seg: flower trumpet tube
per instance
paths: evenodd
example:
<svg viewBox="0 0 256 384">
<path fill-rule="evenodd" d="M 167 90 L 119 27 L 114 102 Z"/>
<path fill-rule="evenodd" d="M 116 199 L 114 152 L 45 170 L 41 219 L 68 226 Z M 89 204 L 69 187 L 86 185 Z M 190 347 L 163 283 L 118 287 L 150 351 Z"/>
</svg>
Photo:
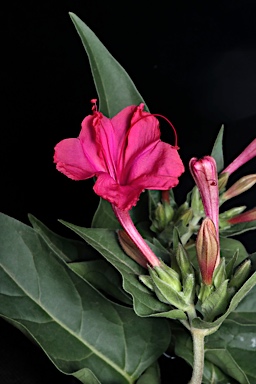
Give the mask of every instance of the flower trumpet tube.
<svg viewBox="0 0 256 384">
<path fill-rule="evenodd" d="M 94 186 L 94 192 L 121 210 L 128 211 L 136 204 L 142 191 L 146 189 L 169 190 L 178 184 L 178 178 L 184 171 L 184 167 L 178 153 L 177 148 L 161 141 L 160 136 L 159 122 L 156 117 L 144 110 L 144 104 L 128 106 L 112 118 L 108 118 L 98 111 L 94 104 L 93 113 L 85 118 L 82 123 L 82 128 L 78 138 L 64 139 L 55 146 L 54 161 L 58 170 L 73 180 L 84 180 L 96 176 L 97 180 Z"/>
<path fill-rule="evenodd" d="M 242 152 L 231 164 L 222 171 L 222 174 L 226 173 L 229 175 L 231 174 L 244 164 L 256 156 L 256 139 L 254 139 Z"/>
<path fill-rule="evenodd" d="M 144 264 L 140 257 L 137 255 L 137 262 L 141 265 L 145 267 L 147 263 L 153 267 L 157 267 L 161 265 L 160 261 L 145 241 L 139 233 L 134 224 L 130 216 L 129 212 L 120 209 L 113 205 L 112 206 L 113 210 L 117 218 L 127 234 L 143 255 L 145 258 L 146 263 Z"/>
<path fill-rule="evenodd" d="M 237 224 L 246 222 L 250 222 L 256 220 L 256 208 L 254 208 L 250 210 L 242 213 L 227 220 L 229 224 Z"/>
<path fill-rule="evenodd" d="M 216 267 L 217 267 L 217 263 L 219 255 L 219 242 L 218 240 L 215 226 L 212 220 L 207 216 L 203 221 L 198 232 L 196 243 L 196 248 L 199 267 L 201 272 L 202 280 L 205 285 L 211 285 L 212 283 L 213 273 Z"/>
</svg>

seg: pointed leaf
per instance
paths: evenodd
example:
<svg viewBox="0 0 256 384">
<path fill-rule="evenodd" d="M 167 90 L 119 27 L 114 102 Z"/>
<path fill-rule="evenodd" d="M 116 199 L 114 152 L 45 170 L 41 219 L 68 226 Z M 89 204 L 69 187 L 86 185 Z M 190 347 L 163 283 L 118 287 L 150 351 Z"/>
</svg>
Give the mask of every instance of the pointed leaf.
<svg viewBox="0 0 256 384">
<path fill-rule="evenodd" d="M 108 383 L 132 384 L 166 349 L 169 342 L 168 338 L 169 332 L 168 323 L 161 319 L 139 318 L 132 309 L 118 305 L 106 299 L 88 283 L 70 270 L 64 261 L 55 255 L 47 245 L 33 229 L 1 213 L 0 218 L 0 316 L 16 321 L 28 331 L 57 367 L 64 373 L 72 374 L 85 368 L 92 371 L 97 377 L 100 382 Z"/>
<path fill-rule="evenodd" d="M 218 173 L 224 168 L 223 148 L 222 142 L 223 144 L 223 139 L 224 125 L 222 125 L 214 144 L 211 154 L 211 155 L 215 160 L 217 165 L 217 169 Z"/>
<path fill-rule="evenodd" d="M 69 266 L 73 271 L 83 278 L 93 286 L 104 294 L 105 293 L 111 297 L 115 298 L 121 302 L 132 306 L 132 302 L 131 298 L 122 288 L 122 281 L 120 275 L 112 265 L 104 260 L 93 260 L 93 261 L 70 263 Z"/>
<path fill-rule="evenodd" d="M 97 250 L 121 273 L 123 280 L 123 289 L 132 295 L 134 302 L 134 311 L 140 316 L 149 316 L 161 312 L 165 312 L 169 310 L 169 306 L 159 302 L 155 295 L 139 281 L 139 276 L 145 274 L 145 269 L 139 265 L 124 253 L 118 243 L 115 231 L 103 229 L 82 228 L 66 222 L 60 221 L 65 225 L 71 229 Z"/>
<path fill-rule="evenodd" d="M 65 238 L 55 233 L 48 228 L 33 215 L 29 214 L 28 216 L 31 223 L 34 229 L 42 238 L 51 249 L 62 259 L 67 262 L 73 261 L 88 260 L 93 260 L 99 258 L 99 254 L 86 244 L 84 242 Z"/>
<path fill-rule="evenodd" d="M 127 73 L 108 51 L 88 26 L 74 14 L 70 12 L 70 16 L 81 39 L 89 59 L 92 73 L 99 98 L 100 104 L 100 110 L 106 117 L 112 117 L 118 113 L 122 109 L 129 105 L 138 105 L 144 101 Z"/>
</svg>

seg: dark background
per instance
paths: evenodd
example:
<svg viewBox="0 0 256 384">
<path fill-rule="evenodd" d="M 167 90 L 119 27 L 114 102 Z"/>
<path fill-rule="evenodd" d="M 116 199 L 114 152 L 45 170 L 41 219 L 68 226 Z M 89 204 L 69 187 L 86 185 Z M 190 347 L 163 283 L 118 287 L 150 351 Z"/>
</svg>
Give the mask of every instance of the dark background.
<svg viewBox="0 0 256 384">
<path fill-rule="evenodd" d="M 96 34 L 112 54 L 128 72 L 152 112 L 163 114 L 175 124 L 179 138 L 180 154 L 186 167 L 190 158 L 209 154 L 221 124 L 225 125 L 224 142 L 225 164 L 229 163 L 256 137 L 256 0 L 237 0 L 220 2 L 181 1 L 155 2 L 109 2 L 77 0 L 61 1 L 16 1 L 8 1 L 2 9 L 3 40 L 2 53 L 3 70 L 1 136 L 1 211 L 26 223 L 28 211 L 34 215 L 55 231 L 66 236 L 73 236 L 56 221 L 60 218 L 78 225 L 88 226 L 99 199 L 92 193 L 92 181 L 75 182 L 56 171 L 52 159 L 54 145 L 63 138 L 78 136 L 81 120 L 91 111 L 90 99 L 97 97 L 86 54 L 68 14 L 69 10 L 78 15 Z M 37 384 L 64 382 L 70 380 L 59 373 L 40 350 L 39 351 L 15 329 L 1 320 L 0 366 L 0 384 Z M 182 202 L 193 182 L 187 171 L 176 190 L 177 201 Z M 248 208 L 255 206 L 255 188 L 236 200 L 237 205 L 247 204 Z M 233 181 L 246 174 L 255 172 L 255 158 L 231 176 Z M 253 252 L 253 235 L 250 233 L 242 237 L 248 250 Z M 162 139 L 171 142 L 173 138 L 170 129 L 163 124 Z M 179 372 L 173 367 L 173 372 L 177 377 L 174 383 L 186 383 L 187 379 L 178 380 Z"/>
</svg>

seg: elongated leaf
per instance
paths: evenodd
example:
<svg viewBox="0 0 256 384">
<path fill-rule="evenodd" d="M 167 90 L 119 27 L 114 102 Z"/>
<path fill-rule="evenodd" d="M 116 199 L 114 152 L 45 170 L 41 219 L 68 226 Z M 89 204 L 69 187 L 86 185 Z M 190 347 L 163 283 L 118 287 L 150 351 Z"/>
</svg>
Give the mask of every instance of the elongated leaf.
<svg viewBox="0 0 256 384">
<path fill-rule="evenodd" d="M 100 104 L 100 110 L 105 116 L 112 117 L 122 109 L 129 105 L 137 105 L 144 101 L 129 76 L 119 63 L 114 58 L 87 25 L 73 13 L 69 14 L 81 39 L 89 59 L 92 73 L 99 98 Z"/>
<path fill-rule="evenodd" d="M 31 223 L 34 229 L 42 238 L 51 249 L 61 258 L 66 262 L 88 260 L 94 260 L 99 258 L 99 254 L 84 242 L 65 238 L 55 233 L 48 228 L 33 215 L 29 214 L 28 216 Z"/>
<path fill-rule="evenodd" d="M 104 256 L 121 274 L 123 278 L 123 288 L 132 295 L 134 302 L 134 311 L 140 316 L 150 316 L 162 312 L 167 312 L 171 309 L 169 306 L 159 302 L 156 298 L 154 294 L 139 281 L 139 276 L 145 274 L 146 270 L 139 265 L 125 254 L 118 243 L 115 231 L 103 229 L 82 228 L 66 222 L 60 221 L 65 225 L 74 231 Z"/>
<path fill-rule="evenodd" d="M 131 304 L 131 300 L 124 290 L 122 288 L 122 281 L 119 274 L 113 266 L 105 261 L 99 253 L 90 246 L 84 242 L 70 240 L 62 237 L 49 230 L 46 226 L 33 216 L 29 215 L 30 222 L 32 223 L 33 227 L 55 254 L 68 263 L 68 267 L 72 269 L 76 273 L 82 277 L 88 282 L 103 293 L 107 294 L 126 304 Z"/>
<path fill-rule="evenodd" d="M 93 260 L 93 261 L 70 263 L 69 266 L 71 269 L 104 294 L 105 293 L 121 302 L 132 306 L 132 301 L 131 296 L 126 293 L 122 288 L 122 282 L 120 274 L 117 271 L 112 265 L 104 260 Z"/>
<path fill-rule="evenodd" d="M 73 374 L 84 369 L 91 370 L 100 382 L 108 384 L 131 384 L 165 351 L 169 342 L 168 338 L 169 332 L 168 324 L 161 319 L 140 318 L 130 309 L 113 303 L 105 298 L 89 284 L 68 268 L 65 262 L 55 255 L 47 245 L 33 229 L 1 213 L 0 218 L 0 316 L 14 320 L 26 329 L 43 349 L 58 368 L 64 373 Z M 84 384 L 89 384 L 84 378 L 85 372 L 80 379 Z"/>
<path fill-rule="evenodd" d="M 92 372 L 91 370 L 85 368 L 83 369 L 78 371 L 73 374 L 74 378 L 75 377 L 83 383 L 90 384 L 101 384 L 101 383 Z"/>
<path fill-rule="evenodd" d="M 92 228 L 105 228 L 114 230 L 118 229 L 122 229 L 114 213 L 110 203 L 107 201 L 101 198 L 97 209 L 95 213 L 91 224 Z"/>
<path fill-rule="evenodd" d="M 221 236 L 227 237 L 232 236 L 238 235 L 251 230 L 255 230 L 256 228 L 256 220 L 254 220 L 254 221 L 242 223 L 235 224 L 221 231 Z"/>
<path fill-rule="evenodd" d="M 214 144 L 211 154 L 211 156 L 215 159 L 217 167 L 217 171 L 220 172 L 224 167 L 223 148 L 223 139 L 224 125 L 222 125 Z"/>
</svg>

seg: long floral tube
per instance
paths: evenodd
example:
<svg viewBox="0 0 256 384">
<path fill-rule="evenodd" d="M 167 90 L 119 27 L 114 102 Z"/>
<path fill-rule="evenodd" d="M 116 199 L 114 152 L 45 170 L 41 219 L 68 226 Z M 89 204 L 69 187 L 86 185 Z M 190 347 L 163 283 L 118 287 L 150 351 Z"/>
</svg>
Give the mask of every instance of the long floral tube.
<svg viewBox="0 0 256 384">
<path fill-rule="evenodd" d="M 244 164 L 256 156 L 256 137 L 242 152 L 238 157 L 234 159 L 232 163 L 223 170 L 222 173 L 228 173 L 229 175 L 231 174 Z"/>
<path fill-rule="evenodd" d="M 142 253 L 143 254 L 145 258 L 152 267 L 156 267 L 161 265 L 160 259 L 157 258 L 157 257 L 142 237 L 139 233 L 134 224 L 130 216 L 129 212 L 120 209 L 114 205 L 112 205 L 113 210 L 117 218 L 124 229 L 131 239 Z"/>
</svg>

